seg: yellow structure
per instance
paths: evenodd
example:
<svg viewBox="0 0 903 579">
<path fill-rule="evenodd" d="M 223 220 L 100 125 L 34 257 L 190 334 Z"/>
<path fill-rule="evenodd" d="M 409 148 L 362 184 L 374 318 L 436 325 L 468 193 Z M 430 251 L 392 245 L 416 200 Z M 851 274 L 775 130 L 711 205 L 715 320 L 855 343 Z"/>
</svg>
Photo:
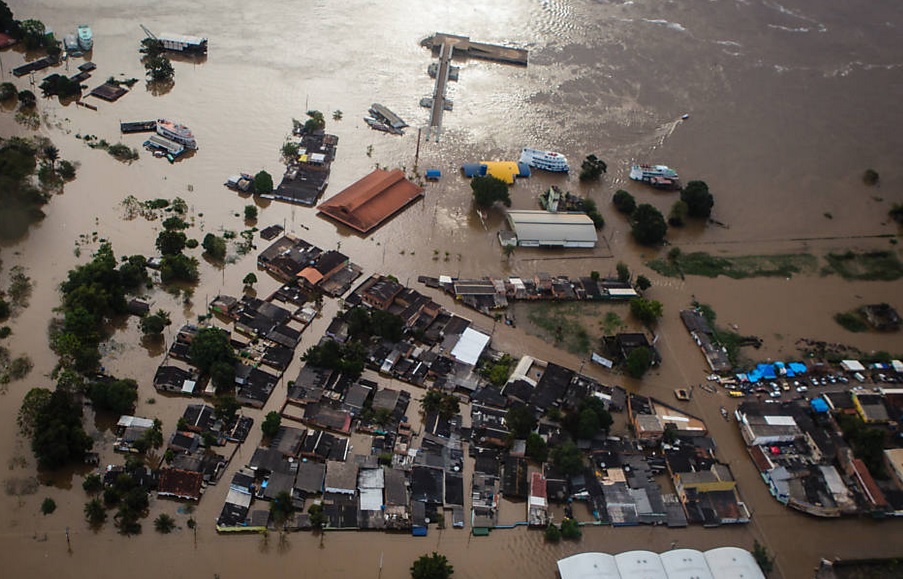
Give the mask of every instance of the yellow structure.
<svg viewBox="0 0 903 579">
<path fill-rule="evenodd" d="M 516 176 L 521 172 L 516 162 L 510 161 L 480 161 L 481 164 L 486 166 L 486 174 L 497 178 L 510 185 L 514 183 Z"/>
</svg>

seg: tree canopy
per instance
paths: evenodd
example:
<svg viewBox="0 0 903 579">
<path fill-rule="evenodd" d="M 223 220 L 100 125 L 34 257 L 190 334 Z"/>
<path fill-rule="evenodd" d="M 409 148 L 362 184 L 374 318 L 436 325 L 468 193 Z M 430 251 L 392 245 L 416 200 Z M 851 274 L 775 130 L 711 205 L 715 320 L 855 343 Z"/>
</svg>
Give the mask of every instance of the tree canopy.
<svg viewBox="0 0 903 579">
<path fill-rule="evenodd" d="M 641 297 L 637 297 L 630 300 L 630 308 L 631 314 L 646 326 L 651 326 L 663 315 L 663 306 L 661 302 Z"/>
<path fill-rule="evenodd" d="M 353 378 L 360 376 L 365 366 L 366 358 L 366 352 L 362 346 L 356 342 L 341 344 L 333 340 L 325 340 L 321 343 L 310 347 L 301 358 L 306 362 L 314 366 L 342 371 Z"/>
<path fill-rule="evenodd" d="M 639 380 L 651 366 L 653 358 L 650 349 L 644 346 L 633 349 L 628 355 L 626 361 L 626 368 L 628 375 Z"/>
<path fill-rule="evenodd" d="M 657 245 L 663 241 L 667 230 L 667 224 L 661 212 L 653 206 L 649 204 L 640 204 L 631 215 L 632 221 L 632 233 L 637 242 L 643 245 Z"/>
<path fill-rule="evenodd" d="M 91 383 L 88 388 L 87 395 L 96 409 L 112 412 L 117 415 L 129 414 L 134 411 L 138 395 L 138 386 L 136 381 L 131 379 L 104 379 Z"/>
<path fill-rule="evenodd" d="M 708 185 L 703 181 L 695 180 L 687 183 L 681 192 L 681 200 L 687 204 L 687 211 L 689 216 L 699 218 L 709 218 L 714 204 L 714 200 L 713 196 L 709 191 Z"/>
<path fill-rule="evenodd" d="M 219 328 L 209 327 L 200 329 L 192 340 L 189 350 L 189 355 L 193 363 L 201 372 L 209 375 L 217 389 L 231 387 L 231 381 L 234 377 L 234 366 L 236 358 L 228 332 Z"/>
<path fill-rule="evenodd" d="M 636 209 L 637 205 L 634 197 L 630 193 L 625 190 L 617 190 L 613 197 L 613 203 L 618 211 L 627 215 L 631 215 Z"/>
<path fill-rule="evenodd" d="M 31 423 L 31 441 L 34 454 L 41 468 L 56 469 L 69 463 L 81 460 L 92 447 L 93 442 L 83 429 L 81 407 L 68 392 L 56 390 L 42 403 L 27 410 L 34 415 L 29 419 Z M 30 402 L 35 402 L 35 396 Z"/>
<path fill-rule="evenodd" d="M 174 76 L 174 70 L 170 61 L 167 57 L 162 54 L 149 54 L 144 58 L 144 63 L 147 78 L 152 82 L 167 82 L 172 80 Z"/>
<path fill-rule="evenodd" d="M 581 170 L 579 178 L 582 181 L 587 181 L 599 179 L 603 173 L 607 173 L 607 164 L 603 160 L 598 158 L 593 154 L 589 154 L 581 165 Z"/>
<path fill-rule="evenodd" d="M 281 415 L 276 411 L 270 411 L 266 416 L 264 420 L 261 424 L 261 429 L 264 435 L 268 438 L 274 437 L 279 431 L 281 424 Z"/>
<path fill-rule="evenodd" d="M 262 170 L 255 175 L 253 183 L 255 193 L 260 194 L 267 194 L 272 192 L 274 187 L 273 177 L 266 171 Z"/>
<path fill-rule="evenodd" d="M 573 442 L 569 441 L 554 449 L 551 454 L 552 462 L 559 471 L 567 475 L 576 475 L 583 471 L 583 457 L 581 452 Z"/>
<path fill-rule="evenodd" d="M 505 422 L 512 436 L 519 439 L 527 438 L 530 433 L 536 428 L 537 420 L 533 413 L 525 406 L 517 406 L 509 409 L 506 414 Z"/>
<path fill-rule="evenodd" d="M 499 202 L 503 203 L 506 207 L 511 207 L 511 201 L 508 186 L 504 181 L 493 176 L 478 176 L 471 179 L 471 185 L 474 202 L 478 207 L 487 209 Z"/>
<path fill-rule="evenodd" d="M 203 239 L 202 246 L 206 254 L 210 256 L 213 260 L 221 261 L 225 258 L 227 249 L 226 242 L 224 238 L 215 235 L 211 233 L 207 233 Z"/>
<path fill-rule="evenodd" d="M 453 567 L 444 556 L 434 552 L 429 555 L 423 555 L 414 562 L 410 569 L 412 579 L 447 579 L 451 577 L 454 571 Z"/>
</svg>

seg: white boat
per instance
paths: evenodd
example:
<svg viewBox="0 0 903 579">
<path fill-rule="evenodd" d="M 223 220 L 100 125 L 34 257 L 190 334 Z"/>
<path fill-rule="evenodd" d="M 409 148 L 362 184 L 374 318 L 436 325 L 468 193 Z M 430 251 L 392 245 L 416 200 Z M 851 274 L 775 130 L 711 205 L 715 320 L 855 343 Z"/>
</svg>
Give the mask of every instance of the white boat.
<svg viewBox="0 0 903 579">
<path fill-rule="evenodd" d="M 541 150 L 530 148 L 523 148 L 520 159 L 520 163 L 524 163 L 533 168 L 539 169 L 552 172 L 568 172 L 569 168 L 567 160 L 565 156 L 557 152 Z"/>
<path fill-rule="evenodd" d="M 646 182 L 651 182 L 655 178 L 661 178 L 671 180 L 675 180 L 679 178 L 677 172 L 664 165 L 657 165 L 639 164 L 632 166 L 629 176 L 631 180 Z"/>
<path fill-rule="evenodd" d="M 82 51 L 76 35 L 72 34 L 64 36 L 63 44 L 65 51 L 69 54 L 73 56 L 78 56 Z"/>
<path fill-rule="evenodd" d="M 156 132 L 160 135 L 184 146 L 191 149 L 197 149 L 197 145 L 195 137 L 189 128 L 183 125 L 172 122 L 165 119 L 158 119 L 156 122 Z"/>
<path fill-rule="evenodd" d="M 89 51 L 93 48 L 93 33 L 89 25 L 80 25 L 77 27 L 78 39 L 78 43 L 82 50 Z"/>
</svg>

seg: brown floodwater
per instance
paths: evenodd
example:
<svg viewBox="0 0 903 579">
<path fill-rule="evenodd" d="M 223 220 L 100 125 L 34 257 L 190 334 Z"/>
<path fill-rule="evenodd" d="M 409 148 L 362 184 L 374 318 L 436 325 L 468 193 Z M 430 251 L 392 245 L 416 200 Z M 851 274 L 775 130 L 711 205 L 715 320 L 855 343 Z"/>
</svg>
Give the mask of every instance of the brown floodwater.
<svg viewBox="0 0 903 579">
<path fill-rule="evenodd" d="M 666 213 L 677 196 L 647 189 L 626 180 L 631 161 L 667 163 L 687 180 L 704 179 L 716 197 L 714 216 L 727 227 L 697 226 L 669 232 L 669 241 L 683 249 L 728 254 L 896 249 L 885 236 L 898 233 L 886 210 L 903 199 L 899 154 L 903 147 L 903 34 L 903 4 L 889 0 L 843 5 L 812 0 L 753 0 L 672 3 L 514 0 L 510 2 L 262 2 L 122 3 L 97 0 L 8 2 L 17 18 L 39 18 L 63 37 L 86 21 L 95 34 L 93 87 L 108 77 L 144 77 L 137 50 L 143 24 L 152 30 L 208 36 L 211 54 L 202 62 L 175 60 L 175 84 L 167 91 L 150 91 L 141 81 L 115 105 L 92 99 L 99 111 L 39 98 L 40 129 L 68 159 L 80 163 L 79 176 L 46 206 L 47 217 L 22 239 L 1 247 L 3 286 L 12 265 L 23 264 L 35 283 L 29 306 L 13 317 L 10 350 L 31 356 L 35 370 L 0 396 L 0 465 L 5 465 L 0 548 L 5 575 L 76 577 L 239 576 L 287 573 L 301 577 L 403 577 L 414 558 L 435 549 L 447 555 L 461 578 L 555 577 L 555 560 L 578 551 L 750 546 L 757 539 L 775 553 L 781 577 L 806 577 L 822 558 L 900 555 L 899 522 L 820 521 L 789 511 L 770 499 L 733 428 L 719 417 L 726 398 L 699 392 L 687 409 L 705 418 L 754 515 L 750 526 L 718 529 L 586 528 L 581 543 L 544 544 L 541 534 L 519 528 L 476 539 L 463 530 L 431 531 L 427 539 L 372 533 L 220 537 L 212 530 L 233 470 L 251 456 L 259 431 L 238 451 L 223 484 L 209 488 L 195 515 L 200 523 L 195 537 L 175 502 L 153 500 L 143 535 L 124 539 L 109 524 L 96 534 L 83 521 L 82 471 L 43 477 L 36 491 L 25 483 L 37 474 L 29 449 L 16 433 L 15 414 L 28 388 L 49 385 L 54 361 L 46 335 L 65 273 L 108 239 L 118 255 L 151 254 L 160 221 L 125 220 L 121 200 L 183 197 L 191 207 L 192 235 L 244 229 L 243 206 L 254 201 L 260 208 L 259 227 L 276 223 L 323 248 L 339 248 L 369 273 L 389 272 L 415 288 L 417 275 L 562 274 L 613 273 L 618 259 L 654 281 L 649 295 L 666 305 L 658 333 L 664 363 L 640 383 L 584 363 L 584 357 L 557 350 L 523 324 L 514 329 L 460 308 L 445 295 L 432 297 L 492 332 L 495 348 L 565 364 L 610 382 L 669 400 L 673 387 L 702 382 L 705 363 L 675 314 L 694 299 L 713 305 L 721 321 L 765 340 L 759 358 L 791 358 L 799 337 L 841 342 L 863 349 L 903 352 L 900 335 L 849 334 L 833 323 L 832 314 L 866 303 L 889 302 L 899 308 L 900 282 L 855 283 L 814 275 L 782 279 L 665 279 L 642 265 L 665 250 L 640 248 L 630 240 L 628 223 L 609 205 L 613 192 L 622 187 Z M 279 150 L 295 119 L 318 108 L 340 141 L 326 196 L 333 195 L 377 166 L 414 168 L 418 128 L 429 118 L 417 102 L 433 90 L 426 69 L 432 57 L 418 42 L 437 30 L 530 49 L 527 68 L 463 60 L 460 80 L 449 87 L 455 110 L 445 115 L 442 142 L 421 143 L 419 169 L 440 168 L 444 179 L 428 185 L 425 197 L 368 237 L 357 236 L 301 207 L 240 197 L 221 184 L 238 171 L 281 173 Z M 471 208 L 468 183 L 456 170 L 465 161 L 516 159 L 521 146 L 545 147 L 565 153 L 574 165 L 591 152 L 608 161 L 609 172 L 599 183 L 581 184 L 576 176 L 535 175 L 511 188 L 514 208 L 532 208 L 542 187 L 557 184 L 595 199 L 607 221 L 597 250 L 567 252 L 518 249 L 509 260 L 501 253 L 495 233 L 505 226 L 501 213 L 491 212 L 483 222 Z M 138 380 L 141 394 L 136 414 L 161 417 L 169 435 L 186 400 L 155 394 L 150 381 L 164 351 L 160 345 L 142 343 L 134 317 L 117 323 L 103 360 L 109 372 Z M 87 134 L 141 148 L 142 135 L 119 135 L 118 122 L 161 117 L 184 122 L 195 131 L 201 150 L 172 165 L 145 153 L 133 164 L 121 164 L 75 137 Z M 202 279 L 188 299 L 156 289 L 147 293 L 155 308 L 170 310 L 176 326 L 204 312 L 206 302 L 220 292 L 237 294 L 244 274 L 255 270 L 255 254 L 240 255 L 223 268 L 201 261 Z M 372 131 L 361 121 L 372 101 L 384 103 L 414 126 L 402 138 Z M 104 462 L 114 462 L 108 418 L 86 417 Z M 29 89 L 29 77 L 14 79 L 9 72 L 26 58 L 17 48 L 0 52 L 1 79 Z M 304 335 L 300 349 L 315 343 L 338 306 L 328 301 L 325 312 Z M 162 511 L 173 515 L 183 528 L 168 537 L 153 532 L 151 520 Z M 6 107 L 0 114 L 0 137 L 29 133 Z M 859 179 L 866 167 L 880 172 L 881 186 L 869 189 Z M 38 507 L 45 496 L 57 500 L 57 512 L 42 517 Z M 503 519 L 517 521 L 523 504 L 504 504 Z M 258 418 L 283 402 L 279 388 L 264 410 L 248 412 Z M 263 296 L 279 285 L 262 274 L 256 291 Z M 611 306 L 625 320 L 625 306 Z"/>
</svg>

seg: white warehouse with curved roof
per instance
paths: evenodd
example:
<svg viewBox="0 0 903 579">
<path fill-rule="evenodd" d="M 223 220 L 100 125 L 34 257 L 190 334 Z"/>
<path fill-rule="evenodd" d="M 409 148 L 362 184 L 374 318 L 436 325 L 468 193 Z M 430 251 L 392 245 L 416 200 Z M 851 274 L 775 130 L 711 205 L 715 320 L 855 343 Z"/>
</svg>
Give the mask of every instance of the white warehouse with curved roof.
<svg viewBox="0 0 903 579">
<path fill-rule="evenodd" d="M 660 554 L 649 551 L 639 550 L 626 552 L 616 555 L 595 552 L 581 553 L 559 560 L 557 564 L 561 579 L 766 579 L 750 552 L 736 547 L 720 547 L 703 552 L 691 549 L 676 549 Z"/>
</svg>

